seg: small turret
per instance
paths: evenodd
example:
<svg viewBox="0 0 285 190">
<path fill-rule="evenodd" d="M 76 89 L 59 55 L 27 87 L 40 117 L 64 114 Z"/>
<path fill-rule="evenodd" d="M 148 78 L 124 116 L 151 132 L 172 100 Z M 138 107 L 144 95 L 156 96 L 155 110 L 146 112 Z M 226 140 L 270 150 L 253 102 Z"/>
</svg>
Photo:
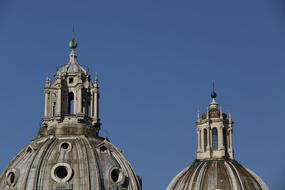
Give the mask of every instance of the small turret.
<svg viewBox="0 0 285 190">
<path fill-rule="evenodd" d="M 228 119 L 226 114 L 224 114 L 221 106 L 219 110 L 219 106 L 217 102 L 216 103 L 217 94 L 213 87 L 211 94 L 212 101 L 207 108 L 207 112 L 203 114 L 201 120 L 197 120 L 196 126 L 198 133 L 198 142 L 197 155 L 197 159 L 201 160 L 205 159 L 222 158 L 226 158 L 233 159 L 234 157 L 232 143 L 232 132 L 233 122 Z"/>
</svg>

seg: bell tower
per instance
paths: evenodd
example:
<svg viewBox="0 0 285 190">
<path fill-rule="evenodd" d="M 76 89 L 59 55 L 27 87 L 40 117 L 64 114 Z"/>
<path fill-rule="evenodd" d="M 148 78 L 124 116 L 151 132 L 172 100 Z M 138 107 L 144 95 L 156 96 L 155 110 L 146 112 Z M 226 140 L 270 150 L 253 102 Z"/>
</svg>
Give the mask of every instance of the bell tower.
<svg viewBox="0 0 285 190">
<path fill-rule="evenodd" d="M 70 50 L 69 61 L 67 64 L 58 69 L 53 80 L 48 77 L 46 78 L 44 90 L 45 94 L 44 113 L 43 121 L 42 122 L 43 126 L 40 131 L 44 133 L 56 133 L 56 131 L 63 135 L 65 132 L 72 133 L 83 133 L 87 130 L 93 130 L 96 136 L 100 130 L 99 105 L 99 86 L 98 77 L 96 76 L 93 83 L 87 70 L 78 63 L 76 54 L 77 42 L 74 37 L 69 43 Z"/>
<path fill-rule="evenodd" d="M 220 159 L 224 158 L 229 159 L 234 159 L 234 155 L 233 146 L 232 136 L 233 126 L 234 122 L 232 121 L 231 114 L 227 114 L 223 113 L 221 108 L 216 101 L 217 94 L 213 88 L 211 95 L 212 100 L 208 107 L 206 112 L 202 114 L 202 117 L 200 117 L 200 113 L 198 113 L 196 124 L 198 138 L 197 157 L 198 160 L 209 159 Z"/>
</svg>

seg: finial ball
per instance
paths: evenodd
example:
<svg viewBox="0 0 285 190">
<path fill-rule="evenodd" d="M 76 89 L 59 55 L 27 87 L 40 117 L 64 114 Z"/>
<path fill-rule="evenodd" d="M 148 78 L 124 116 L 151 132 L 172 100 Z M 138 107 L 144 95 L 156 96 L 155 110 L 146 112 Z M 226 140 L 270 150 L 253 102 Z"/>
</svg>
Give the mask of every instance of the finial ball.
<svg viewBox="0 0 285 190">
<path fill-rule="evenodd" d="M 213 90 L 211 93 L 211 97 L 214 98 L 218 97 L 217 96 L 216 92 Z"/>
<path fill-rule="evenodd" d="M 69 43 L 69 47 L 72 49 L 76 49 L 77 47 L 77 43 L 74 37 Z"/>
</svg>

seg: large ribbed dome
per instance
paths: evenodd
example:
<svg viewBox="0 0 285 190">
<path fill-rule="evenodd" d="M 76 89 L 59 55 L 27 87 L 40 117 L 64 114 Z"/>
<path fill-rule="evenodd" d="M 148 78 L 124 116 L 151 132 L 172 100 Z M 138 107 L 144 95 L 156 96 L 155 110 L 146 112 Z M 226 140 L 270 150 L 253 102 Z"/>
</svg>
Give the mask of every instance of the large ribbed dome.
<svg viewBox="0 0 285 190">
<path fill-rule="evenodd" d="M 195 160 L 193 164 L 185 169 L 175 177 L 169 185 L 167 189 L 170 190 L 233 190 L 266 190 L 268 189 L 264 182 L 253 172 L 247 168 L 243 166 L 234 160 L 226 160 L 222 159 L 220 160 L 202 160 L 204 161 Z"/>
<path fill-rule="evenodd" d="M 75 49 L 77 46 L 74 38 L 71 44 L 70 62 L 58 70 L 54 80 L 47 78 L 44 89 L 45 94 L 44 115 L 42 122 L 42 126 L 39 131 L 38 136 L 13 159 L 0 177 L 0 190 L 141 190 L 141 183 L 139 177 L 136 176 L 130 164 L 121 151 L 109 142 L 109 140 L 100 136 L 101 123 L 99 115 L 99 82 L 97 77 L 93 83 L 85 69 L 77 63 Z"/>
<path fill-rule="evenodd" d="M 19 153 L 4 172 L 0 180 L 0 189 L 21 189 L 28 190 L 39 189 L 43 190 L 60 189 L 71 189 L 94 190 L 116 189 L 120 187 L 122 189 L 137 190 L 140 185 L 137 177 L 134 173 L 129 163 L 119 150 L 107 140 L 102 138 L 86 137 L 82 135 L 76 136 L 58 136 L 50 135 L 45 137 L 41 137 L 34 140 L 25 148 Z"/>
</svg>

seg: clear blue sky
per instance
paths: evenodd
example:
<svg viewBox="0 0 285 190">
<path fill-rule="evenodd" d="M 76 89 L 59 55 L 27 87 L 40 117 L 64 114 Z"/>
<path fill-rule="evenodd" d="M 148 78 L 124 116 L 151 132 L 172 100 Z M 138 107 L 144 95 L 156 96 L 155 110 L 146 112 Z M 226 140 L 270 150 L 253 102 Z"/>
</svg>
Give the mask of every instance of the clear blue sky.
<svg viewBox="0 0 285 190">
<path fill-rule="evenodd" d="M 56 68 L 68 62 L 68 42 L 72 34 L 72 27 L 74 23 L 79 45 L 78 50 L 79 62 L 89 67 L 92 74 L 99 72 L 101 83 L 101 114 L 103 125 L 103 135 L 108 135 L 112 143 L 120 148 L 133 165 L 137 174 L 142 176 L 145 190 L 164 190 L 172 178 L 195 159 L 196 144 L 197 138 L 194 124 L 197 110 L 205 111 L 210 99 L 211 83 L 215 80 L 218 96 L 218 101 L 226 112 L 232 112 L 235 123 L 234 136 L 236 159 L 254 171 L 265 180 L 271 190 L 285 190 L 284 136 L 285 132 L 284 118 L 285 86 L 285 3 L 281 0 L 247 0 L 231 1 L 225 0 L 179 1 L 159 0 L 155 1 L 111 0 L 92 1 L 58 0 L 41 1 L 37 0 L 0 0 L 0 79 L 1 83 L 0 104 L 1 127 L 0 140 L 0 169 L 3 170 L 11 159 L 36 135 L 43 112 L 43 88 L 45 75 L 54 75 Z"/>
</svg>

